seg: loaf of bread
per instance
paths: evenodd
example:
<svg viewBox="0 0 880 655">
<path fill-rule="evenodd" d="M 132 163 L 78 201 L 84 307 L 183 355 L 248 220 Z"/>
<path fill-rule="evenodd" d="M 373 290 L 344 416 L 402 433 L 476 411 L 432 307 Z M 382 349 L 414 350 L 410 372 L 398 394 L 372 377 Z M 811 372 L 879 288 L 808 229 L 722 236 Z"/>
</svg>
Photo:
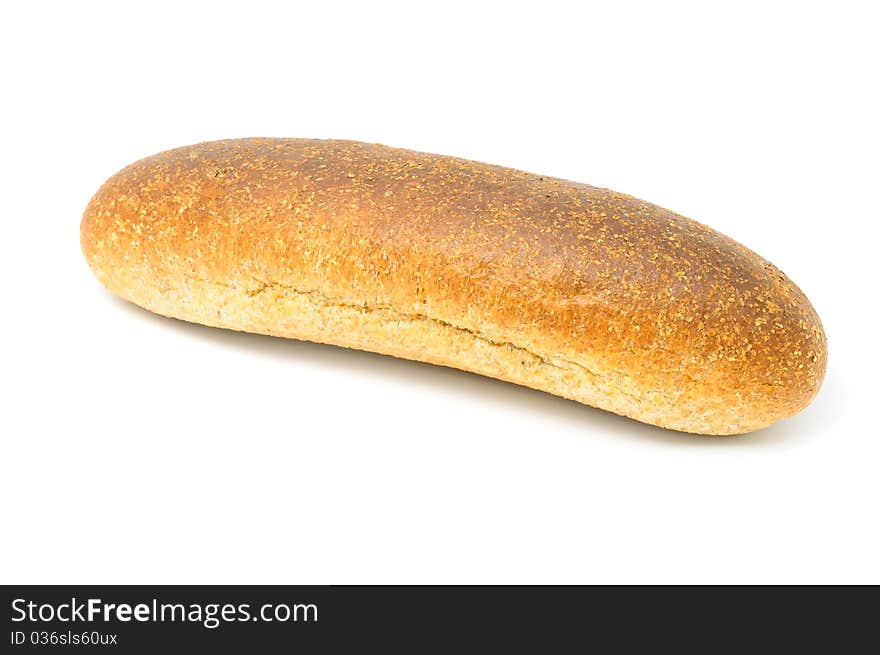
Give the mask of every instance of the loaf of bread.
<svg viewBox="0 0 880 655">
<path fill-rule="evenodd" d="M 206 325 L 338 345 L 453 367 L 531 387 L 663 427 L 689 432 L 722 435 L 753 431 L 802 410 L 819 390 L 826 364 L 826 342 L 821 323 L 803 292 L 774 266 L 740 244 L 699 223 L 652 204 L 605 189 L 461 159 L 350 141 L 258 138 L 205 143 L 164 152 L 132 164 L 109 179 L 89 203 L 81 224 L 81 246 L 96 277 L 113 292 L 156 313 Z"/>
</svg>

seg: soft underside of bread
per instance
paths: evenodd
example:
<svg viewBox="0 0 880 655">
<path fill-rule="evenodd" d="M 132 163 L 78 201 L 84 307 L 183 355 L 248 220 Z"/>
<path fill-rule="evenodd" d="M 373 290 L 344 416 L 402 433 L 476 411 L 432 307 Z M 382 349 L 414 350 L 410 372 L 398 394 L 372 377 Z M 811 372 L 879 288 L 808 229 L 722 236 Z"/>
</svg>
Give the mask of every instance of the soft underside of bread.
<svg viewBox="0 0 880 655">
<path fill-rule="evenodd" d="M 111 178 L 88 206 L 82 225 L 82 248 L 98 279 L 115 293 L 153 312 L 205 325 L 338 345 L 458 368 L 538 389 L 666 428 L 704 434 L 738 434 L 762 428 L 803 408 L 817 391 L 825 366 L 824 333 L 812 307 L 794 284 L 752 252 L 701 225 L 657 207 L 613 192 L 472 162 L 352 142 L 252 139 L 191 146 L 140 161 Z M 605 240 L 607 224 L 624 237 Z M 632 259 L 650 256 L 651 265 Z"/>
<path fill-rule="evenodd" d="M 154 313 L 208 326 L 335 345 L 460 369 L 544 391 L 662 427 L 697 434 L 732 435 L 759 429 L 764 418 L 744 414 L 742 403 L 719 402 L 710 396 L 700 401 L 668 403 L 669 389 L 655 392 L 629 381 L 629 376 L 584 357 L 575 362 L 558 355 L 538 353 L 492 334 L 491 327 L 484 333 L 419 313 L 402 313 L 388 306 L 351 304 L 311 291 L 273 283 L 254 284 L 252 280 L 216 282 L 184 276 L 173 286 L 142 286 L 134 279 L 121 295 Z M 687 395 L 685 386 L 679 392 L 679 397 Z"/>
</svg>

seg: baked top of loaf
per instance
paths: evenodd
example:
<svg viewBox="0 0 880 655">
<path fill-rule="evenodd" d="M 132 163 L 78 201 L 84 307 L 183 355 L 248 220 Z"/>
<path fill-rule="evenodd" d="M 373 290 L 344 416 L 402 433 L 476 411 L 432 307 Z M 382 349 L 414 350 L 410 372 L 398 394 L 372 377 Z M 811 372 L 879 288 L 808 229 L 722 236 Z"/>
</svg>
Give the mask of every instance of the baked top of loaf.
<svg viewBox="0 0 880 655">
<path fill-rule="evenodd" d="M 421 316 L 490 341 L 524 350 L 546 362 L 564 361 L 613 383 L 632 400 L 603 405 L 615 411 L 680 430 L 723 434 L 761 428 L 806 406 L 820 387 L 826 363 L 826 342 L 819 318 L 800 289 L 775 267 L 740 244 L 699 223 L 633 197 L 592 186 L 461 159 L 349 141 L 257 138 L 211 142 L 160 153 L 123 169 L 103 186 L 86 209 L 81 232 L 83 249 L 98 277 L 110 288 L 140 304 L 137 287 L 171 285 L 181 278 L 242 287 L 250 295 L 274 288 L 314 294 L 365 311 L 382 307 L 405 316 Z"/>
</svg>

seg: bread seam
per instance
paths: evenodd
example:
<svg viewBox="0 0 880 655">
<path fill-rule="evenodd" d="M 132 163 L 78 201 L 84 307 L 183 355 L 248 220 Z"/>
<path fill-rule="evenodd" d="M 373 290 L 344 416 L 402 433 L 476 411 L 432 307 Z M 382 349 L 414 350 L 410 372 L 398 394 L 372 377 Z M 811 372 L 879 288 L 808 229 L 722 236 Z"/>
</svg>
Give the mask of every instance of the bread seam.
<svg viewBox="0 0 880 655">
<path fill-rule="evenodd" d="M 464 333 L 493 346 L 508 347 L 531 356 L 546 365 L 565 371 L 571 371 L 572 367 L 585 372 L 595 379 L 605 380 L 609 379 L 585 365 L 561 356 L 553 357 L 542 355 L 526 347 L 510 341 L 501 341 L 493 339 L 482 333 L 424 313 L 409 313 L 401 311 L 388 304 L 367 304 L 347 303 L 335 298 L 330 297 L 317 290 L 306 290 L 277 282 L 269 282 L 254 277 L 250 278 L 262 286 L 258 289 L 246 292 L 247 296 L 253 298 L 268 289 L 281 288 L 294 294 L 320 298 L 318 304 L 328 307 L 342 307 L 362 310 L 363 314 L 384 311 L 394 316 L 396 320 L 421 320 Z M 679 369 L 664 369 L 660 372 L 677 374 L 695 384 L 699 382 L 696 378 Z M 235 285 L 229 285 L 189 276 L 193 279 L 235 289 Z M 619 377 L 627 374 L 623 371 L 618 369 L 608 369 Z M 673 354 L 677 354 L 668 349 L 658 347 L 653 350 Z M 637 396 L 621 391 L 622 394 L 637 400 Z M 719 388 L 733 390 L 722 384 Z M 555 362 L 562 362 L 565 366 L 561 366 Z"/>
<path fill-rule="evenodd" d="M 281 289 L 288 293 L 306 297 L 314 304 L 329 308 L 338 307 L 358 310 L 364 313 L 387 313 L 396 321 L 426 322 L 463 333 L 492 346 L 511 349 L 528 355 L 544 365 L 564 371 L 571 371 L 572 367 L 583 371 L 595 379 L 606 379 L 582 364 L 560 357 L 555 359 L 565 365 L 559 364 L 547 357 L 515 343 L 495 340 L 481 333 L 423 313 L 411 313 L 403 312 L 386 304 L 368 304 L 348 303 L 327 296 L 318 290 L 307 290 L 276 282 L 270 282 L 251 277 L 251 279 L 261 285 L 258 289 L 245 292 L 247 297 L 252 298 L 270 289 Z M 191 276 L 184 276 L 191 280 L 237 290 L 238 286 Z M 635 396 L 621 392 L 634 398 Z"/>
<path fill-rule="evenodd" d="M 315 305 L 328 308 L 335 307 L 358 310 L 362 313 L 375 313 L 384 312 L 390 315 L 390 320 L 401 321 L 421 321 L 468 335 L 484 343 L 497 347 L 506 347 L 529 356 L 541 364 L 566 372 L 582 372 L 604 385 L 608 385 L 610 378 L 581 363 L 559 356 L 551 358 L 510 341 L 499 341 L 477 331 L 422 313 L 410 313 L 401 311 L 388 304 L 366 304 L 350 303 L 328 296 L 317 289 L 303 289 L 279 282 L 268 281 L 252 276 L 246 276 L 260 286 L 256 289 L 244 291 L 245 297 L 253 298 L 270 289 L 281 289 L 288 293 L 306 298 Z M 182 276 L 190 281 L 217 286 L 239 292 L 243 287 L 186 274 Z M 699 380 L 682 369 L 664 369 L 660 372 L 679 375 L 693 384 L 700 384 Z M 616 392 L 638 402 L 641 397 L 614 386 Z M 616 376 L 627 376 L 626 371 L 609 368 L 609 372 Z M 719 388 L 733 392 L 735 388 L 719 383 Z M 670 349 L 656 348 L 657 351 L 671 353 Z M 225 304 L 217 307 L 218 311 L 224 308 Z M 569 398 L 577 399 L 576 395 L 570 395 Z M 230 297 L 226 304 L 234 299 Z M 166 289 L 174 290 L 171 286 Z M 517 384 L 524 384 L 513 380 Z"/>
</svg>

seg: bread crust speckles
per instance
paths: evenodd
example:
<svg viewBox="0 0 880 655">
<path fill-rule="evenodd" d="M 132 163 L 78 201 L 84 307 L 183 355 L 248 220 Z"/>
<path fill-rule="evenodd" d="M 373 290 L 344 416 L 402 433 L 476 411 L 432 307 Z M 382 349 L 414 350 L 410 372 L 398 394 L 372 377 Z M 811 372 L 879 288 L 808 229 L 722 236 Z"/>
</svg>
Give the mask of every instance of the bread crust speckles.
<svg viewBox="0 0 880 655">
<path fill-rule="evenodd" d="M 356 142 L 295 139 L 240 139 L 199 144 L 165 152 L 132 164 L 108 180 L 87 207 L 81 227 L 82 247 L 98 279 L 122 297 L 159 313 L 210 325 L 332 343 L 453 366 L 530 386 L 665 427 L 707 434 L 741 433 L 764 427 L 807 406 L 821 385 L 826 363 L 826 343 L 821 323 L 805 295 L 776 268 L 745 247 L 699 223 L 630 196 L 582 184 L 471 161 Z"/>
</svg>

